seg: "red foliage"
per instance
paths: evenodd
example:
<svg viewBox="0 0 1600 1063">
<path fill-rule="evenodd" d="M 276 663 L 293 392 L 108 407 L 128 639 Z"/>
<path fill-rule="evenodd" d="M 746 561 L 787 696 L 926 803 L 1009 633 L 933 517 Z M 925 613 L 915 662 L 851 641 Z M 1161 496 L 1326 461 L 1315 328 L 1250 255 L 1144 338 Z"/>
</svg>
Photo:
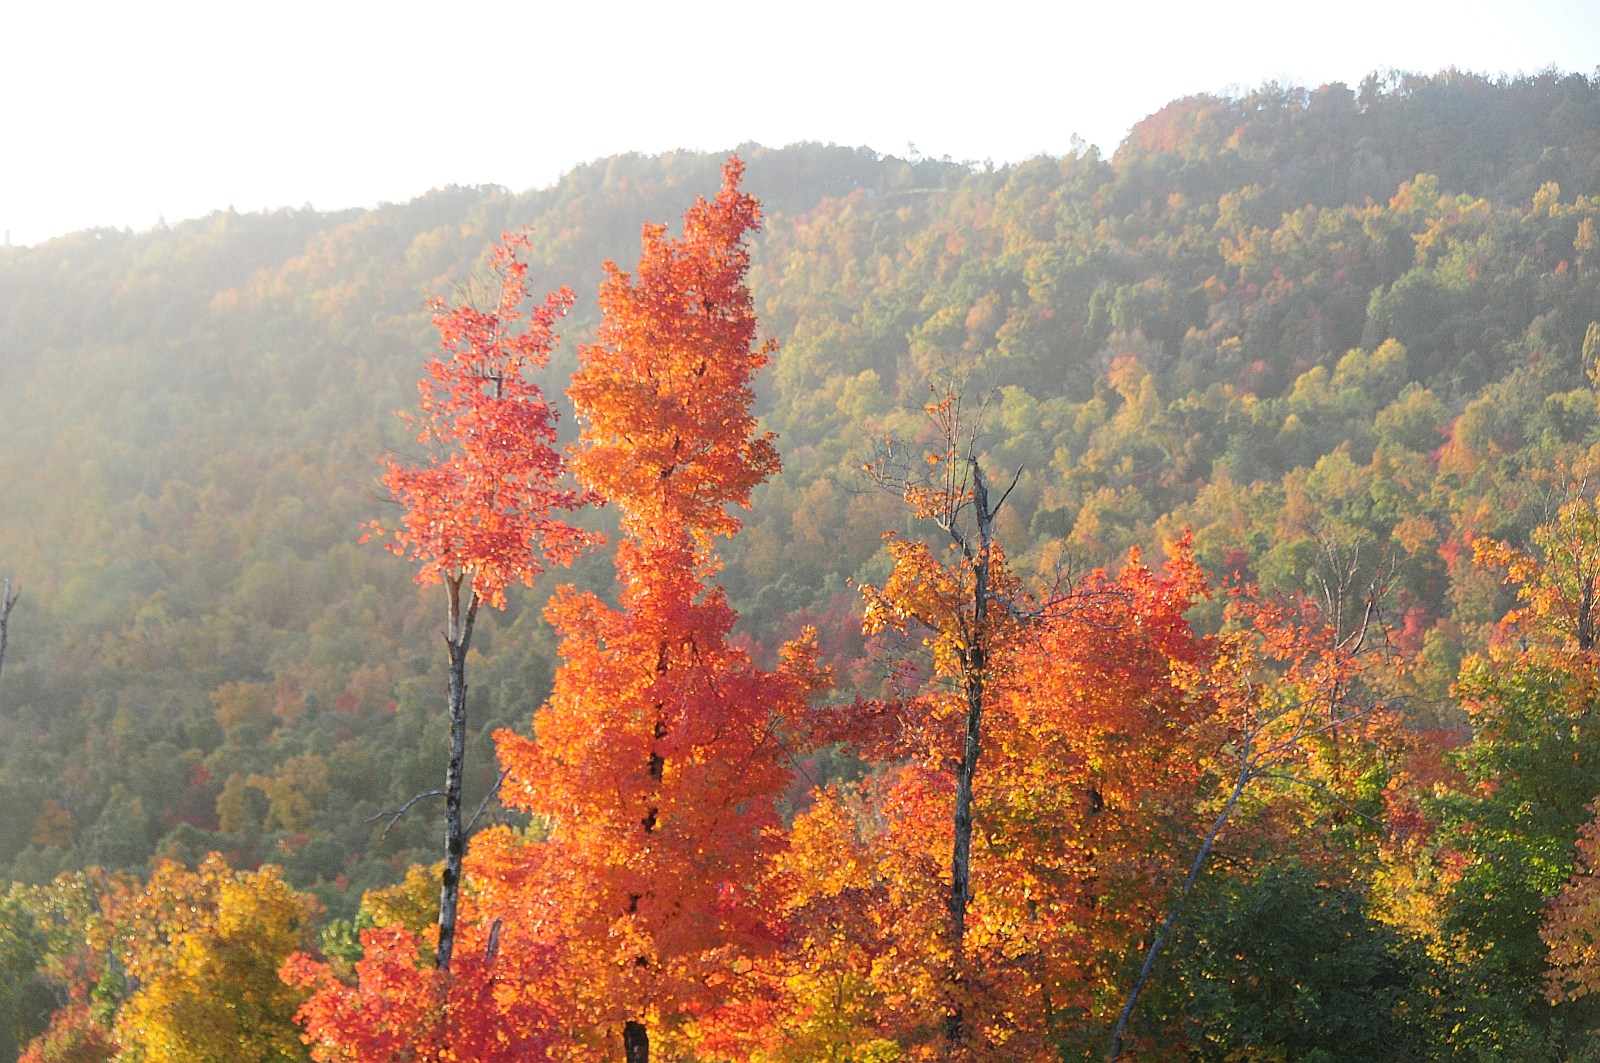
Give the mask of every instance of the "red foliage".
<svg viewBox="0 0 1600 1063">
<path fill-rule="evenodd" d="M 420 416 L 400 415 L 417 426 L 417 441 L 440 449 L 425 466 L 409 467 L 387 458 L 384 483 L 406 511 L 399 527 L 388 531 L 373 521 L 372 532 L 391 537 L 390 550 L 418 561 L 417 582 L 427 584 L 466 574 L 478 599 L 503 608 L 505 587 L 517 582 L 530 584 L 549 562 L 568 563 L 592 538 L 553 516 L 579 507 L 585 500 L 575 491 L 556 486 L 565 466 L 554 446 L 556 413 L 527 372 L 545 365 L 556 340 L 553 325 L 574 300 L 566 288 L 549 294 L 518 329 L 527 295 L 526 269 L 517 252 L 531 243 L 527 232 L 504 234 L 490 261 L 499 285 L 492 307 L 449 306 L 436 297 L 431 303 L 444 357 L 432 357 L 419 384 Z"/>
<path fill-rule="evenodd" d="M 513 1063 L 546 1059 L 560 1037 L 550 1010 L 508 964 L 535 961 L 543 954 L 531 944 L 520 942 L 517 949 L 487 953 L 486 942 L 465 936 L 449 972 L 418 964 L 422 944 L 414 933 L 400 926 L 369 928 L 360 932 L 364 956 L 356 962 L 357 985 L 341 984 L 326 967 L 300 952 L 286 962 L 281 975 L 291 986 L 314 991 L 297 1014 L 313 1059 L 321 1063 L 438 1063 L 454 1060 L 472 1060 L 476 1063 Z"/>
<path fill-rule="evenodd" d="M 17 1063 L 107 1063 L 117 1055 L 118 1047 L 110 1030 L 95 1020 L 88 1005 L 83 1003 L 73 1003 L 55 1012 L 47 1030 L 32 1041 L 19 1058 Z"/>
<path fill-rule="evenodd" d="M 560 669 L 532 740 L 504 731 L 495 736 L 508 775 L 501 795 L 508 804 L 535 813 L 548 828 L 550 842 L 505 852 L 482 872 L 484 889 L 562 942 L 560 965 L 570 1026 L 598 1038 L 625 1022 L 670 1026 L 734 997 L 748 957 L 772 950 L 775 932 L 769 904 L 753 886 L 781 843 L 778 803 L 792 778 L 791 758 L 808 750 L 806 699 L 826 682 L 811 635 L 783 647 L 776 670 L 763 671 L 731 640 L 735 614 L 721 590 L 705 580 L 719 566 L 710 544 L 741 526 L 729 508 L 747 506 L 751 489 L 779 466 L 770 433 L 759 433 L 751 412 L 751 376 L 769 360 L 770 344 L 757 346 L 742 237 L 759 222 L 756 202 L 738 189 L 742 165 L 733 159 L 714 202 L 700 201 L 686 213 L 682 237 L 668 241 L 663 226 L 647 225 L 636 277 L 607 266 L 599 343 L 581 350 L 582 366 L 569 391 L 583 427 L 574 464 L 582 485 L 619 507 L 624 536 L 617 546 L 618 605 L 566 589 L 546 614 L 562 636 Z"/>
</svg>

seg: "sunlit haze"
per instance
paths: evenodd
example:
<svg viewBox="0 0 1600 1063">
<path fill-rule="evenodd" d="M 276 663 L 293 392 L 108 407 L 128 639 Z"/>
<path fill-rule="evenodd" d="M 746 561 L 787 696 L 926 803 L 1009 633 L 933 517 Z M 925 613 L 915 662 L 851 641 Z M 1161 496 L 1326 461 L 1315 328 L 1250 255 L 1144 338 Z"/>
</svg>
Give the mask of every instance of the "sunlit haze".
<svg viewBox="0 0 1600 1063">
<path fill-rule="evenodd" d="M 816 0 L 808 4 L 678 3 L 539 4 L 526 2 L 201 4 L 14 4 L 0 18 L 0 106 L 3 110 L 0 225 L 16 245 L 98 225 L 142 229 L 222 209 L 339 208 L 402 201 L 443 185 L 496 184 L 519 190 L 547 185 L 576 165 L 611 154 L 813 141 L 998 164 L 1069 151 L 1074 133 L 1109 155 L 1134 123 L 1179 96 L 1276 83 L 1311 86 L 1340 80 L 1354 87 L 1372 69 L 1431 73 L 1446 67 L 1494 75 L 1557 69 L 1592 75 L 1600 58 L 1600 7 L 1589 0 L 1404 4 L 1363 0 L 1339 6 L 1266 3 L 1035 4 L 1004 0 L 958 5 Z"/>
</svg>

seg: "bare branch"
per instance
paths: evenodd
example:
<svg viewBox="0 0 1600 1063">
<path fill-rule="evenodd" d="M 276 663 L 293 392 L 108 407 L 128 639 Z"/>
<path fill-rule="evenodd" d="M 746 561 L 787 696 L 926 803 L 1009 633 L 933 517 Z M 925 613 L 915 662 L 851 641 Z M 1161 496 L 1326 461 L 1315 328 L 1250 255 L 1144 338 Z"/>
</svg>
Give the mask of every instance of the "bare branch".
<svg viewBox="0 0 1600 1063">
<path fill-rule="evenodd" d="M 492 965 L 496 959 L 499 948 L 499 941 L 502 921 L 497 918 L 492 923 L 485 949 L 485 965 Z"/>
<path fill-rule="evenodd" d="M 995 504 L 991 512 L 991 516 L 997 515 L 1020 480 L 1024 467 L 1025 466 L 1019 465 L 1010 483 L 1002 494 L 1000 498 Z"/>
<path fill-rule="evenodd" d="M 1190 866 L 1177 898 L 1172 904 L 1148 946 L 1140 971 L 1124 1002 L 1113 1030 L 1107 1058 L 1113 1063 L 1121 1058 L 1126 1031 L 1133 1012 L 1148 982 L 1159 954 L 1187 904 L 1199 875 L 1211 853 L 1216 840 L 1235 808 L 1250 779 L 1248 768 L 1243 765 L 1229 796 L 1214 819 Z"/>
<path fill-rule="evenodd" d="M 496 781 L 483 798 L 466 825 L 463 832 L 464 836 L 470 836 L 476 824 L 486 809 L 491 799 L 496 796 L 509 773 L 510 768 L 504 768 L 497 777 Z"/>
<path fill-rule="evenodd" d="M 1262 772 L 1254 777 L 1265 779 L 1273 779 L 1310 788 L 1333 801 L 1347 811 L 1357 816 L 1383 831 L 1388 833 L 1388 827 L 1383 822 L 1356 808 L 1328 787 L 1314 781 L 1283 773 L 1271 772 Z"/>
<path fill-rule="evenodd" d="M 1323 589 L 1331 645 L 1313 662 L 1298 658 L 1293 669 L 1305 695 L 1285 703 L 1259 697 L 1267 683 L 1253 678 L 1214 687 L 1218 695 L 1228 689 L 1246 705 L 1235 742 L 1224 748 L 1238 758 L 1238 769 L 1230 792 L 1211 825 L 1152 940 L 1112 1032 L 1107 1060 L 1120 1060 L 1129 1021 L 1151 975 L 1158 954 L 1185 909 L 1218 836 L 1237 807 L 1244 789 L 1257 780 L 1272 779 L 1309 788 L 1336 802 L 1342 808 L 1386 831 L 1384 824 L 1356 808 L 1326 785 L 1292 774 L 1292 757 L 1311 739 L 1349 725 L 1380 710 L 1381 702 L 1353 702 L 1350 689 L 1356 680 L 1356 662 L 1362 654 L 1370 625 L 1379 619 L 1380 577 L 1369 586 L 1359 620 L 1347 634 L 1341 625 L 1357 565 L 1355 549 L 1345 555 L 1324 543 L 1325 557 L 1341 562 L 1330 579 L 1325 572 L 1317 574 Z"/>
<path fill-rule="evenodd" d="M 428 798 L 445 796 L 443 790 L 432 790 L 415 795 L 397 810 L 376 813 L 362 822 L 370 824 L 388 816 L 389 822 L 385 827 L 380 837 L 386 837 L 389 832 L 410 809 L 415 804 L 419 801 Z"/>
</svg>

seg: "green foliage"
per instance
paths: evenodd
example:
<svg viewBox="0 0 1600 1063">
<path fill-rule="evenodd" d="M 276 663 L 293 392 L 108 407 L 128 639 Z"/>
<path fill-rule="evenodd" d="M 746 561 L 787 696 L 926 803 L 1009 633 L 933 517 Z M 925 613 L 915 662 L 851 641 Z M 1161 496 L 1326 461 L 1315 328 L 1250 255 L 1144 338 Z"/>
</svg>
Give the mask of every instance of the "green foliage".
<svg viewBox="0 0 1600 1063">
<path fill-rule="evenodd" d="M 841 698 L 878 688 L 843 583 L 884 573 L 881 532 L 907 528 L 858 478 L 870 437 L 917 437 L 927 378 L 945 372 L 992 396 L 979 445 L 988 468 L 1020 469 L 1001 530 L 1021 573 L 1108 565 L 1190 527 L 1201 563 L 1282 589 L 1322 589 L 1341 563 L 1394 584 L 1385 633 L 1420 666 L 1397 680 L 1436 724 L 1465 725 L 1450 688 L 1458 662 L 1483 649 L 1511 594 L 1469 562 L 1478 535 L 1521 540 L 1547 515 L 1552 484 L 1600 472 L 1600 403 L 1594 391 L 1600 268 L 1600 83 L 1554 72 L 1500 82 L 1456 72 L 1178 100 L 1137 127 L 1110 161 L 1092 153 L 982 169 L 817 145 L 741 150 L 768 218 L 750 270 L 759 317 L 782 345 L 756 406 L 784 450 L 785 472 L 762 487 L 719 578 L 749 624 L 757 657 L 812 622 L 835 657 Z M 412 392 L 415 362 L 432 344 L 419 291 L 448 292 L 501 229 L 534 226 L 530 285 L 581 293 L 551 372 L 573 369 L 573 345 L 592 338 L 600 263 L 632 254 L 642 219 L 675 215 L 685 187 L 714 183 L 719 157 L 679 153 L 598 160 L 533 193 L 458 187 L 371 211 L 224 213 L 143 233 L 98 230 L 0 254 L 0 568 L 23 583 L 0 687 L 0 806 L 0 874 L 38 883 L 91 863 L 141 869 L 154 852 L 190 859 L 216 848 L 241 867 L 269 859 L 346 920 L 363 890 L 388 886 L 437 841 L 437 807 L 422 801 L 385 836 L 379 815 L 436 786 L 436 601 L 412 586 L 406 568 L 353 543 L 361 523 L 383 514 L 372 455 L 409 447 L 388 413 Z M 1536 1020 L 1537 906 L 1569 866 L 1572 819 L 1600 788 L 1590 756 L 1548 720 L 1562 694 L 1553 678 L 1469 673 L 1460 694 L 1501 708 L 1510 738 L 1484 736 L 1462 764 L 1474 783 L 1449 806 L 1449 838 L 1484 854 L 1460 885 L 1456 931 L 1494 951 L 1440 993 L 1485 993 L 1477 1014 Z M 470 698 L 469 809 L 495 784 L 487 736 L 497 726 L 525 726 L 554 672 L 542 594 L 528 594 L 477 641 Z M 610 559 L 596 555 L 572 570 L 580 590 L 606 586 Z"/>
<path fill-rule="evenodd" d="M 43 1031 L 57 1002 L 39 971 L 47 956 L 48 940 L 29 907 L 25 888 L 13 886 L 9 892 L 0 896 L 0 970 L 7 974 L 0 982 L 0 1058 L 15 1059 L 28 1042 Z"/>
<path fill-rule="evenodd" d="M 1250 876 L 1214 876 L 1194 902 L 1193 914 L 1175 950 L 1166 1003 L 1192 1038 L 1193 1058 L 1215 1060 L 1242 1058 L 1240 1054 L 1324 1063 L 1419 1059 L 1421 1031 L 1407 1025 L 1421 993 L 1419 957 L 1410 954 L 1395 932 L 1368 917 L 1360 890 L 1328 881 L 1316 869 L 1291 862 L 1271 865 Z"/>
<path fill-rule="evenodd" d="M 1443 931 L 1455 946 L 1443 973 L 1452 1001 L 1449 1020 L 1463 1030 L 1462 1037 L 1505 1048 L 1524 1038 L 1551 1037 L 1552 1010 L 1543 1000 L 1547 950 L 1538 932 L 1545 909 L 1572 871 L 1578 827 L 1590 818 L 1586 808 L 1600 790 L 1600 723 L 1588 710 L 1588 678 L 1546 663 L 1476 658 L 1464 667 L 1456 692 L 1473 706 L 1474 739 L 1457 758 L 1471 787 L 1440 798 L 1441 844 L 1462 857 L 1440 856 L 1459 870 L 1446 899 Z M 1585 1004 L 1554 1009 L 1564 1015 L 1593 1008 Z"/>
</svg>

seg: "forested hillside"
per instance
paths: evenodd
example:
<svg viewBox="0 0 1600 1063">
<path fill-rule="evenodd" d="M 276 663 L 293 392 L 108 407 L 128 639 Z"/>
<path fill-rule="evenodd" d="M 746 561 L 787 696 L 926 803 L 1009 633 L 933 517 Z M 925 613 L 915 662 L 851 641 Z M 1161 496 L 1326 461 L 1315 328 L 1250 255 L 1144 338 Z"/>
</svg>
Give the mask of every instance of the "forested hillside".
<svg viewBox="0 0 1600 1063">
<path fill-rule="evenodd" d="M 754 410 L 783 458 L 711 561 L 753 665 L 790 675 L 781 646 L 812 626 L 832 686 L 812 699 L 835 713 L 779 803 L 794 840 L 787 881 L 817 885 L 785 902 L 794 926 L 838 930 L 791 948 L 761 1003 L 774 1025 L 682 1005 L 696 1020 L 660 1033 L 667 1059 L 894 1059 L 935 1051 L 922 1008 L 944 1007 L 979 1058 L 1077 1058 L 1103 1048 L 1155 926 L 1187 887 L 1145 891 L 1138 879 L 1178 882 L 1222 799 L 1199 798 L 1110 739 L 1074 793 L 1104 803 L 1118 768 L 1149 782 L 1148 849 L 1095 834 L 1086 860 L 1142 869 L 1027 949 L 973 916 L 994 982 L 939 1004 L 871 911 L 864 853 L 885 846 L 911 881 L 934 882 L 909 839 L 853 833 L 857 863 L 824 866 L 844 824 L 943 801 L 957 781 L 884 782 L 923 747 L 883 729 L 894 630 L 939 630 L 904 589 L 912 543 L 946 541 L 883 461 L 885 440 L 906 441 L 956 470 L 960 435 L 998 498 L 992 532 L 1018 589 L 1076 586 L 1094 602 L 1090 628 L 1169 632 L 1123 648 L 1148 674 L 1044 645 L 1060 681 L 1198 690 L 1231 631 L 1256 633 L 1255 665 L 1315 690 L 1306 661 L 1333 660 L 1385 713 L 1337 720 L 1363 752 L 1320 752 L 1323 836 L 1263 798 L 1227 856 L 1237 874 L 1203 877 L 1129 1035 L 1204 1059 L 1271 1045 L 1286 1059 L 1585 1058 L 1589 1002 L 1546 1003 L 1550 898 L 1581 930 L 1594 920 L 1568 874 L 1597 865 L 1588 803 L 1600 795 L 1600 741 L 1592 717 L 1594 634 L 1550 619 L 1589 613 L 1600 556 L 1600 79 L 1552 73 L 1501 81 L 1453 72 L 1176 101 L 1138 125 L 1109 161 L 1091 152 L 997 168 L 814 145 L 739 148 L 764 224 L 750 239 L 749 285 L 761 334 L 779 345 L 754 385 Z M 159 856 L 208 868 L 162 888 L 217 898 L 233 882 L 328 933 L 319 947 L 350 975 L 363 893 L 426 899 L 407 869 L 440 859 L 437 804 L 385 816 L 443 781 L 443 595 L 360 534 L 370 520 L 394 521 L 378 461 L 418 449 L 400 418 L 436 338 L 424 300 L 470 290 L 500 232 L 530 225 L 529 285 L 577 293 L 542 384 L 577 437 L 565 387 L 597 333 L 603 261 L 633 268 L 643 222 L 669 220 L 718 187 L 721 156 L 602 159 L 539 191 L 452 188 L 370 211 L 222 214 L 141 233 L 98 230 L 0 253 L 0 574 L 20 588 L 0 660 L 0 820 L 0 954 L 43 970 L 0 1001 L 0 1053 L 26 1044 L 82 972 L 64 944 L 102 881 L 135 893 Z M 532 736 L 562 661 L 545 602 L 563 581 L 625 610 L 612 544 L 483 614 L 469 656 L 467 809 L 497 783 L 496 729 Z M 1102 707 L 1106 731 L 1176 757 L 1203 747 Z M 484 814 L 527 844 L 555 814 L 526 794 Z M 1316 935 L 1357 943 L 1314 972 L 1281 949 Z M 1264 602 L 1308 594 L 1323 644 Z M 1007 850 L 979 819 L 979 859 L 1031 861 L 1035 836 Z M 1022 794 L 1030 752 L 1001 742 L 991 763 Z M 1361 624 L 1385 660 L 1372 673 L 1338 648 Z M 630 511 L 619 503 L 579 518 L 626 542 Z M 1038 831 L 1048 809 L 1021 799 L 987 814 Z M 930 926 L 929 902 L 910 887 L 883 902 Z M 848 986 L 801 984 L 817 964 L 851 972 Z M 941 436 L 939 399 L 958 395 L 964 423 Z M 1580 949 L 1564 992 L 1600 981 Z M 1076 948 L 1098 959 L 1066 973 L 1048 958 Z M 1019 877 L 1008 913 L 1039 912 Z M 823 989 L 852 1001 L 824 1024 Z"/>
</svg>

